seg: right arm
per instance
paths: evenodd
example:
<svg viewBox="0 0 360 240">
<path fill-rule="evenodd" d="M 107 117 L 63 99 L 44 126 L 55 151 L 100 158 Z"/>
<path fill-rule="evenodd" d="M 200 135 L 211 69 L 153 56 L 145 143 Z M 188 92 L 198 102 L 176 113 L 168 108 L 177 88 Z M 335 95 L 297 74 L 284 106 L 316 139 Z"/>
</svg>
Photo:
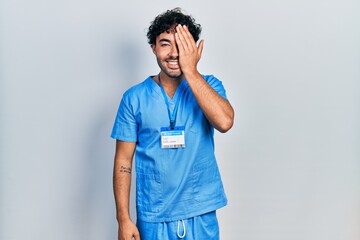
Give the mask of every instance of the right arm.
<svg viewBox="0 0 360 240">
<path fill-rule="evenodd" d="M 136 226 L 131 220 L 129 210 L 130 188 L 131 184 L 131 180 L 132 164 L 136 143 L 134 142 L 127 142 L 116 140 L 116 150 L 114 162 L 113 183 L 114 193 L 116 205 L 116 215 L 119 227 L 118 232 L 118 240 L 130 240 L 133 236 L 136 240 L 140 240 L 140 236 L 138 230 Z"/>
</svg>

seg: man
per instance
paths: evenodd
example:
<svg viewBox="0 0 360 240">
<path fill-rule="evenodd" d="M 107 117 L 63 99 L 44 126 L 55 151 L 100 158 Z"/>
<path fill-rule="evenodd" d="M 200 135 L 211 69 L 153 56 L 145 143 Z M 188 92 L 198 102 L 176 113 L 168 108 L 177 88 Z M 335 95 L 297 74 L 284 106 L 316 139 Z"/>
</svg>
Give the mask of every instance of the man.
<svg viewBox="0 0 360 240">
<path fill-rule="evenodd" d="M 201 75 L 197 68 L 203 49 L 204 42 L 202 39 L 197 46 L 201 27 L 191 16 L 183 14 L 178 7 L 157 16 L 150 26 L 147 34 L 149 43 L 160 67 L 160 73 L 149 78 L 125 92 L 121 101 L 111 136 L 117 140 L 114 168 L 114 191 L 119 229 L 118 240 L 134 240 L 198 239 L 219 239 L 219 229 L 215 211 L 228 203 L 223 188 L 214 153 L 214 128 L 221 132 L 227 132 L 233 125 L 234 111 L 227 99 L 222 83 L 212 75 Z M 136 160 L 136 195 L 137 221 L 136 226 L 131 220 L 129 214 L 129 198 L 133 155 Z"/>
</svg>

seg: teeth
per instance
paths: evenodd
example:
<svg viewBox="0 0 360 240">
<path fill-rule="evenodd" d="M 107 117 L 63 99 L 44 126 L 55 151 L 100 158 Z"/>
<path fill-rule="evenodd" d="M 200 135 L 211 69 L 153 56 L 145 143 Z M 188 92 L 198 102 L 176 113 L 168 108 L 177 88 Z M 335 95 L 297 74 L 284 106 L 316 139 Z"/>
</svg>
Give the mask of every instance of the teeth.
<svg viewBox="0 0 360 240">
<path fill-rule="evenodd" d="M 177 62 L 167 62 L 172 65 L 177 65 L 179 63 Z"/>
</svg>

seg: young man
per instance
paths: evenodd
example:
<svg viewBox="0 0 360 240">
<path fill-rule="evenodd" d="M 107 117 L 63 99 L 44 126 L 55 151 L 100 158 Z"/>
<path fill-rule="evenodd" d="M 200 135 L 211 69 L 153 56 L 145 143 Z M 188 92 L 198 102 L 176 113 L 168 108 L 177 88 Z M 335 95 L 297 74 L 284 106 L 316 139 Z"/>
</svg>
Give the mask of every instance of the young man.
<svg viewBox="0 0 360 240">
<path fill-rule="evenodd" d="M 226 97 L 225 89 L 220 81 L 212 75 L 201 75 L 197 68 L 203 49 L 204 41 L 202 40 L 197 44 L 202 27 L 190 16 L 184 14 L 177 8 L 157 16 L 149 28 L 147 36 L 160 68 L 160 73 L 149 77 L 144 81 L 125 92 L 120 104 L 111 136 L 116 139 L 116 150 L 114 168 L 114 190 L 119 228 L 118 240 L 135 240 L 199 239 L 219 239 L 219 229 L 215 210 L 226 205 L 227 201 L 214 154 L 214 128 L 221 132 L 227 132 L 233 125 L 234 111 Z M 136 195 L 137 221 L 136 226 L 131 220 L 129 214 L 129 198 L 133 155 L 136 160 Z"/>
</svg>

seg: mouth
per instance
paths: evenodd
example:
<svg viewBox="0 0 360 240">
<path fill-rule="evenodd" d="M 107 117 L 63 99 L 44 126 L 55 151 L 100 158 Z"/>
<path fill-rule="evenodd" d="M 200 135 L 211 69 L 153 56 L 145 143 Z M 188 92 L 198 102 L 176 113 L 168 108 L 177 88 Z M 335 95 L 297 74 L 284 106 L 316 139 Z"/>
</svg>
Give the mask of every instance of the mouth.
<svg viewBox="0 0 360 240">
<path fill-rule="evenodd" d="M 169 60 L 165 61 L 167 62 L 169 68 L 174 69 L 178 69 L 179 67 L 179 61 L 177 60 Z"/>
</svg>

